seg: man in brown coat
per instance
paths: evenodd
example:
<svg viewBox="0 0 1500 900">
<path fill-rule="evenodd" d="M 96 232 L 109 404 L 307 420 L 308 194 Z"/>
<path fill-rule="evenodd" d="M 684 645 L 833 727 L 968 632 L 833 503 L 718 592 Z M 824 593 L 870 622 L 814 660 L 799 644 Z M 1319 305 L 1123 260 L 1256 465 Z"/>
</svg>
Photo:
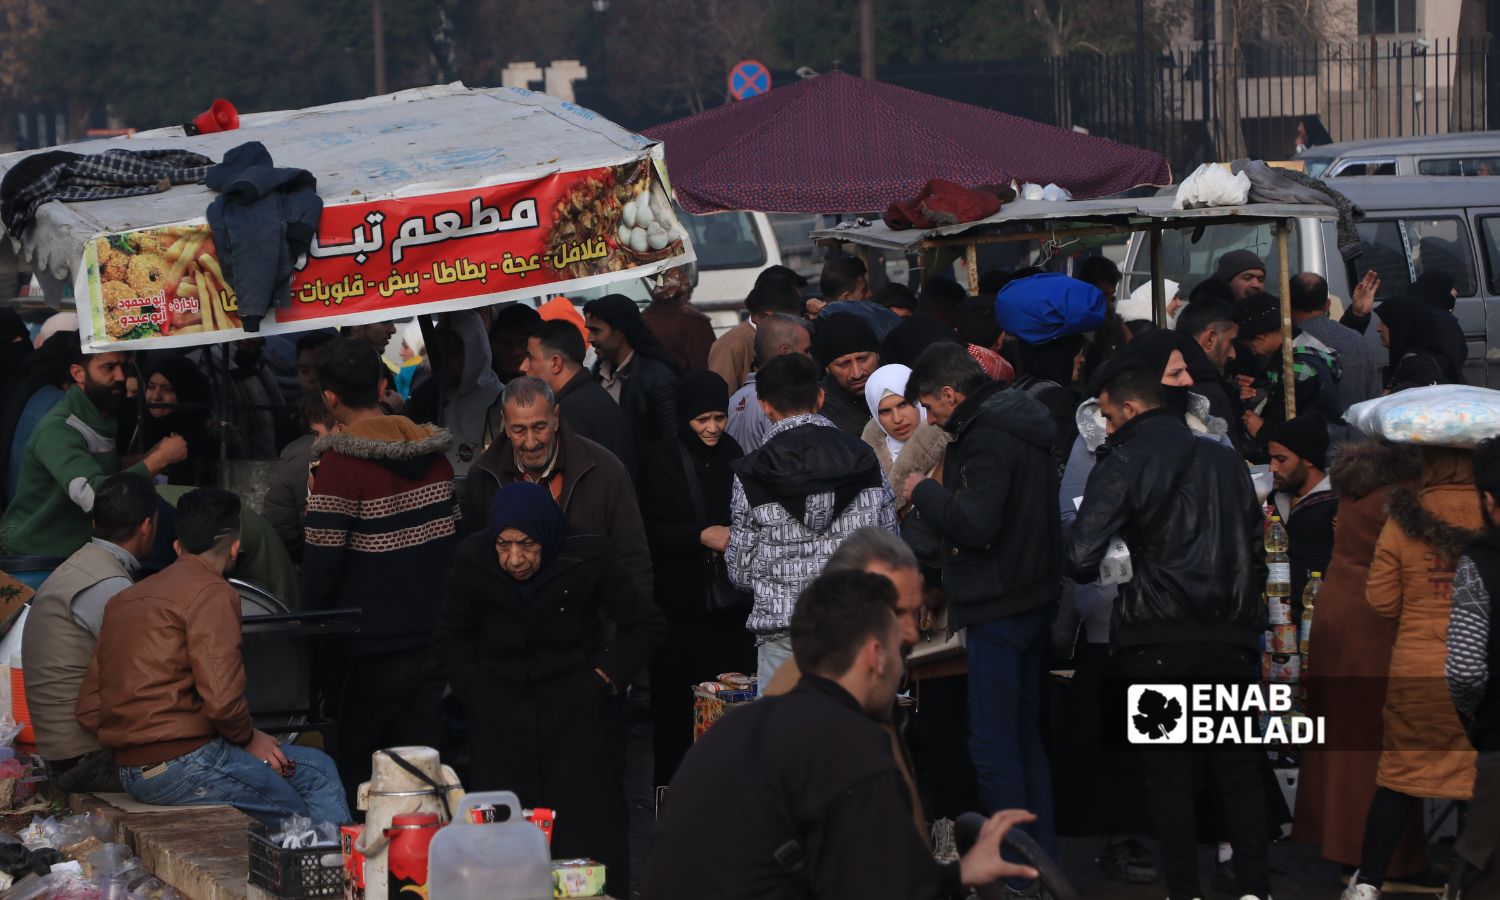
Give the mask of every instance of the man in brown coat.
<svg viewBox="0 0 1500 900">
<path fill-rule="evenodd" d="M 653 579 L 651 560 L 639 508 L 629 476 L 620 460 L 600 445 L 576 434 L 560 423 L 558 404 L 550 388 L 543 380 L 527 376 L 510 381 L 502 396 L 507 441 L 496 441 L 476 460 L 470 470 L 464 498 L 462 528 L 466 534 L 486 527 L 491 499 L 500 488 L 515 481 L 527 480 L 547 487 L 572 526 L 605 534 L 611 541 L 615 555 L 626 570 L 631 573 L 643 595 L 652 597 Z"/>
<path fill-rule="evenodd" d="M 92 662 L 86 674 L 76 706 L 77 721 L 113 752 L 125 790 L 140 802 L 165 806 L 230 804 L 265 823 L 274 824 L 293 814 L 319 821 L 347 822 L 350 817 L 336 768 L 322 751 L 285 744 L 255 728 L 245 695 L 239 595 L 226 579 L 239 552 L 240 500 L 233 492 L 205 487 L 183 496 L 176 509 L 178 560 L 163 571 L 116 595 L 107 606 Z"/>
<path fill-rule="evenodd" d="M 652 302 L 640 313 L 649 329 L 672 356 L 683 373 L 707 370 L 710 349 L 715 341 L 715 333 L 708 317 L 691 305 L 693 287 L 687 266 L 680 266 L 663 272 L 660 283 L 651 289 Z"/>
</svg>

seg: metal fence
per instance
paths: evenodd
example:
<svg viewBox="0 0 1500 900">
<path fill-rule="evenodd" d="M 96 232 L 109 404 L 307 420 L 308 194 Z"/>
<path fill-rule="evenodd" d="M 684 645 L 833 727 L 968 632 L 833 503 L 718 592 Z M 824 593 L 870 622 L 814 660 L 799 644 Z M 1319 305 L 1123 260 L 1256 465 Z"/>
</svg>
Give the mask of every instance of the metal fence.
<svg viewBox="0 0 1500 900">
<path fill-rule="evenodd" d="M 1265 43 L 1236 48 L 1221 44 L 1199 44 L 1141 58 L 1134 55 L 1077 54 L 1036 63 L 1047 66 L 1053 124 L 1082 127 L 1092 133 L 1163 152 L 1178 172 L 1199 161 L 1247 155 L 1269 159 L 1288 159 L 1296 149 L 1298 120 L 1314 117 L 1336 141 L 1481 130 L 1490 126 L 1488 84 L 1496 50 L 1487 39 L 1394 41 L 1372 40 L 1341 44 Z"/>
</svg>

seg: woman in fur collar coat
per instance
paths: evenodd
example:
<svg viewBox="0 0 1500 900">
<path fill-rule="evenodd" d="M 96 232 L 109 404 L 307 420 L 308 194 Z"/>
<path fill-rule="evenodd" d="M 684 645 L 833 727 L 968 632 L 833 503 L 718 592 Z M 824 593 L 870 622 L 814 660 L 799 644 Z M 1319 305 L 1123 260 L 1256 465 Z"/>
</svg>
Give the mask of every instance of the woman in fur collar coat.
<svg viewBox="0 0 1500 900">
<path fill-rule="evenodd" d="M 1299 757 L 1301 767 L 1292 837 L 1297 842 L 1320 846 L 1323 858 L 1342 864 L 1348 874 L 1359 864 L 1369 801 L 1374 792 L 1383 732 L 1384 683 L 1396 637 L 1396 622 L 1376 613 L 1366 599 L 1366 587 L 1378 540 L 1387 518 L 1386 505 L 1393 489 L 1416 486 L 1422 472 L 1418 448 L 1374 439 L 1345 444 L 1337 449 L 1328 474 L 1339 497 L 1332 558 L 1318 597 L 1310 640 L 1312 660 L 1310 677 L 1306 676 L 1308 715 L 1325 718 L 1328 749 L 1305 747 Z M 1426 852 L 1419 819 L 1412 818 L 1401 836 L 1387 870 L 1394 876 L 1410 876 L 1427 868 Z M 1363 685 L 1369 690 L 1339 691 L 1340 686 Z"/>
<path fill-rule="evenodd" d="M 911 371 L 907 365 L 891 364 L 877 369 L 866 382 L 864 391 L 871 418 L 863 430 L 862 440 L 872 448 L 890 485 L 897 494 L 897 514 L 904 521 L 911 509 L 910 496 L 898 496 L 910 473 L 932 474 L 941 472 L 941 463 L 951 436 L 941 428 L 927 422 L 925 407 L 907 401 L 904 396 L 907 380 Z"/>
<path fill-rule="evenodd" d="M 1367 599 L 1376 613 L 1396 621 L 1396 637 L 1390 663 L 1383 716 L 1384 736 L 1358 876 L 1344 896 L 1358 900 L 1379 896 L 1391 850 L 1420 798 L 1468 799 L 1473 791 L 1475 755 L 1447 692 L 1444 677 L 1453 578 L 1457 561 L 1483 524 L 1473 477 L 1473 451 L 1423 446 L 1421 489 L 1396 488 L 1388 501 L 1389 516 L 1378 540 L 1367 586 Z M 1312 644 L 1310 669 L 1317 670 L 1317 648 Z"/>
</svg>

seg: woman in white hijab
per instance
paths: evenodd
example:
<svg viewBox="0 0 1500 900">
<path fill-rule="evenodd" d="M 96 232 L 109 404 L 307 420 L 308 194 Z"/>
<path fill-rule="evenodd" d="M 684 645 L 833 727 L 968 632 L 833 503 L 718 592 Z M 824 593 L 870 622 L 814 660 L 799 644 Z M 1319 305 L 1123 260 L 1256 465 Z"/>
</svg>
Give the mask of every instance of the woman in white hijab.
<svg viewBox="0 0 1500 900">
<path fill-rule="evenodd" d="M 918 472 L 940 478 L 942 458 L 950 437 L 942 428 L 928 423 L 925 406 L 910 403 L 904 396 L 911 369 L 906 365 L 892 364 L 877 369 L 868 379 L 864 388 L 865 398 L 872 417 L 861 437 L 874 451 L 889 482 L 898 495 L 898 512 L 903 518 L 910 509 L 910 498 L 899 495 L 908 474 Z"/>
</svg>

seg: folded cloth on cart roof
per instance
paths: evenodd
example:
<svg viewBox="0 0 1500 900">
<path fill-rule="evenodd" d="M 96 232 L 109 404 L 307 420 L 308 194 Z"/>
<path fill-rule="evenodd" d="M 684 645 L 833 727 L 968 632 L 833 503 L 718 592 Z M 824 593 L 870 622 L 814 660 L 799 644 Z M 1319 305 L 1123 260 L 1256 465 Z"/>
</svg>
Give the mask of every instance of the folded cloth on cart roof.
<svg viewBox="0 0 1500 900">
<path fill-rule="evenodd" d="M 1102 292 L 1095 286 L 1060 273 L 1045 272 L 1010 282 L 998 294 L 995 303 L 995 316 L 1004 331 L 1032 345 L 1097 329 L 1106 319 L 1106 301 Z"/>
<path fill-rule="evenodd" d="M 1435 385 L 1404 390 L 1394 394 L 1354 404 L 1345 412 L 1346 421 L 1361 432 L 1396 443 L 1462 448 L 1473 448 L 1482 440 L 1500 435 L 1500 391 L 1475 386 Z"/>
<path fill-rule="evenodd" d="M 318 192 L 327 205 L 366 202 L 542 178 L 550 174 L 622 164 L 648 156 L 660 159 L 660 146 L 588 110 L 547 95 L 514 88 L 472 89 L 455 82 L 318 107 L 242 115 L 239 130 L 186 137 L 178 126 L 57 149 L 86 154 L 114 148 L 160 150 L 186 147 L 217 160 L 245 141 L 260 141 L 280 164 L 300 167 L 318 175 Z M 71 283 L 89 239 L 149 227 L 201 221 L 213 194 L 202 186 L 179 186 L 155 196 L 111 199 L 85 204 L 45 204 L 37 210 L 34 226 L 20 236 L 19 252 L 14 242 L 0 242 L 0 254 L 20 252 L 32 270 L 46 270 Z M 0 155 L 0 171 L 16 168 L 29 154 Z"/>
<path fill-rule="evenodd" d="M 101 153 L 86 155 L 57 150 L 35 153 L 8 170 L 0 184 L 0 218 L 12 235 L 21 235 L 30 227 L 38 207 L 52 200 L 67 202 L 92 201 L 162 192 L 177 184 L 201 184 L 214 160 L 197 153 L 176 149 L 125 150 L 112 148 Z"/>
<path fill-rule="evenodd" d="M 1015 190 L 1003 186 L 969 189 L 945 179 L 936 178 L 929 180 L 913 200 L 891 203 L 881 218 L 891 229 L 930 228 L 936 225 L 954 224 L 978 221 L 995 214 L 1005 202 L 1015 199 Z"/>
</svg>

